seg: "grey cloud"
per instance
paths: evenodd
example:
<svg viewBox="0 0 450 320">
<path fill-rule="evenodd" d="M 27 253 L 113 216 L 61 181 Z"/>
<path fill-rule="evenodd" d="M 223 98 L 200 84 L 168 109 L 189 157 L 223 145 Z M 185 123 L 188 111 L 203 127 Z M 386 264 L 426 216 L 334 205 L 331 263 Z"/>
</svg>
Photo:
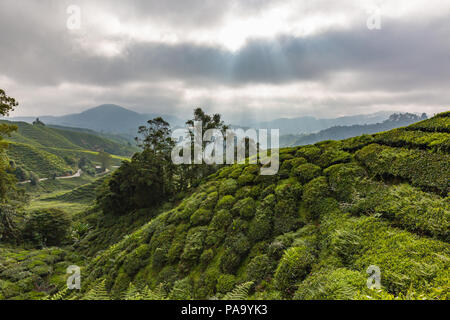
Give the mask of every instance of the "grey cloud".
<svg viewBox="0 0 450 320">
<path fill-rule="evenodd" d="M 154 107 L 164 104 L 170 110 L 177 110 L 183 103 L 183 93 L 169 87 L 156 89 L 142 88 L 138 90 L 120 92 L 128 83 L 137 82 L 154 84 L 166 81 L 180 81 L 187 87 L 211 88 L 211 96 L 200 101 L 219 106 L 214 99 L 214 89 L 219 86 L 238 88 L 244 85 L 261 84 L 270 84 L 278 86 L 305 81 L 319 82 L 333 91 L 352 92 L 381 91 L 394 94 L 383 100 L 393 106 L 408 104 L 412 102 L 437 105 L 448 100 L 446 93 L 450 80 L 450 63 L 448 57 L 450 50 L 450 20 L 444 16 L 433 21 L 383 20 L 383 29 L 376 31 L 367 30 L 364 22 L 349 29 L 330 29 L 322 33 L 303 38 L 285 34 L 272 39 L 251 39 L 236 53 L 222 48 L 191 43 L 167 44 L 152 42 L 131 42 L 127 39 L 111 39 L 125 43 L 123 55 L 108 58 L 96 56 L 77 47 L 76 37 L 65 29 L 65 8 L 70 1 L 55 2 L 51 1 L 20 3 L 5 0 L 0 3 L 0 48 L 0 66 L 1 74 L 21 84 L 29 86 L 56 86 L 63 83 L 70 83 L 112 88 L 92 97 L 92 101 L 121 103 L 136 107 L 150 105 Z M 242 13 L 253 14 L 275 2 L 258 0 L 242 2 L 230 1 L 134 1 L 130 4 L 120 1 L 101 1 L 98 5 L 136 19 L 154 18 L 184 26 L 203 26 L 219 24 L 231 9 Z M 304 101 L 305 105 L 326 105 L 344 108 L 382 104 L 383 99 L 379 97 L 375 102 L 365 99 L 351 99 Z M 273 105 L 299 105 L 301 101 L 280 101 L 273 101 Z M 351 73 L 353 78 L 344 81 L 339 81 L 339 73 Z M 250 100 L 242 99 L 235 104 L 247 104 Z"/>
</svg>

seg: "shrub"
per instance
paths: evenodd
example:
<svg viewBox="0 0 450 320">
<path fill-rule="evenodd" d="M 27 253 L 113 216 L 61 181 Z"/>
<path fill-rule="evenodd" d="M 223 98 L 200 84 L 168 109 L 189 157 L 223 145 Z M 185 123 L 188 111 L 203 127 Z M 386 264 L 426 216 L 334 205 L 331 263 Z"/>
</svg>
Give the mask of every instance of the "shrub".
<svg viewBox="0 0 450 320">
<path fill-rule="evenodd" d="M 301 183 L 304 184 L 310 181 L 315 178 L 319 177 L 321 174 L 321 169 L 320 167 L 310 163 L 299 165 L 295 171 L 295 174 L 298 178 Z"/>
<path fill-rule="evenodd" d="M 375 144 L 371 144 L 356 152 L 356 158 L 369 168 L 370 172 L 383 178 L 396 177 L 410 180 L 413 185 L 439 191 L 440 193 L 447 194 L 450 189 L 450 155 L 437 153 L 432 153 L 420 150 L 412 150 L 382 146 Z"/>
<path fill-rule="evenodd" d="M 273 230 L 275 235 L 281 234 L 297 229 L 300 225 L 300 217 L 298 214 L 297 208 L 296 201 L 288 198 L 288 199 L 278 201 L 278 202 L 275 206 L 274 211 L 275 215 L 273 220 L 274 228 Z"/>
<path fill-rule="evenodd" d="M 192 225 L 204 225 L 209 223 L 214 214 L 214 212 L 210 209 L 201 208 L 194 212 L 190 219 Z"/>
<path fill-rule="evenodd" d="M 185 246 L 181 258 L 186 261 L 191 262 L 195 262 L 200 256 L 203 250 L 204 240 L 206 236 L 207 229 L 204 227 L 197 227 L 189 230 L 186 240 Z"/>
<path fill-rule="evenodd" d="M 356 188 L 358 184 L 361 180 L 367 176 L 365 170 L 361 167 L 355 164 L 336 164 L 324 170 L 324 172 L 327 176 L 330 188 L 336 196 L 337 199 L 341 201 L 348 201 L 353 200 L 355 191 L 357 192 Z"/>
<path fill-rule="evenodd" d="M 254 181 L 255 177 L 255 175 L 249 173 L 245 173 L 241 175 L 240 175 L 237 181 L 240 186 L 241 184 L 241 186 L 250 184 Z"/>
<path fill-rule="evenodd" d="M 237 212 L 242 218 L 247 219 L 251 219 L 255 215 L 256 207 L 255 201 L 250 197 L 248 197 L 238 201 L 234 206 L 232 210 L 232 212 Z"/>
<path fill-rule="evenodd" d="M 236 253 L 240 256 L 243 257 L 250 249 L 251 245 L 247 237 L 242 233 L 238 233 L 238 234 L 228 236 L 225 242 L 225 246 L 226 248 L 231 250 Z"/>
<path fill-rule="evenodd" d="M 230 210 L 235 202 L 235 198 L 231 195 L 226 195 L 221 198 L 217 204 L 216 209 L 217 210 L 222 209 L 226 209 Z"/>
<path fill-rule="evenodd" d="M 210 193 L 209 193 L 205 200 L 201 203 L 200 208 L 209 209 L 213 209 L 215 206 L 217 202 L 218 198 L 218 192 L 214 191 Z"/>
<path fill-rule="evenodd" d="M 193 284 L 191 280 L 187 277 L 183 279 L 175 281 L 175 282 L 172 289 L 169 294 L 168 298 L 171 300 L 192 300 L 193 298 Z"/>
<path fill-rule="evenodd" d="M 329 188 L 325 177 L 322 176 L 314 179 L 304 186 L 303 197 L 302 196 L 303 201 L 307 204 L 311 211 L 313 217 L 317 217 L 321 214 L 323 207 L 328 205 L 323 203 L 324 199 L 329 195 Z"/>
<path fill-rule="evenodd" d="M 186 229 L 187 231 L 187 225 L 182 224 L 178 226 L 173 240 L 167 254 L 168 262 L 172 263 L 178 260 L 180 257 L 183 251 L 187 234 Z"/>
<path fill-rule="evenodd" d="M 214 256 L 214 251 L 211 249 L 206 249 L 208 250 L 204 250 L 200 257 L 200 264 L 203 266 L 201 267 L 205 267 L 213 260 Z"/>
<path fill-rule="evenodd" d="M 351 154 L 347 152 L 335 147 L 331 147 L 331 148 L 326 149 L 319 158 L 317 162 L 322 168 L 326 168 L 334 164 L 350 162 L 352 158 Z"/>
<path fill-rule="evenodd" d="M 67 213 L 59 209 L 53 208 L 41 209 L 33 212 L 26 218 L 24 229 L 24 237 L 29 240 L 37 244 L 41 244 L 51 246 L 58 246 L 67 238 L 70 227 L 71 221 Z"/>
<path fill-rule="evenodd" d="M 263 280 L 267 279 L 273 274 L 274 268 L 274 261 L 270 259 L 268 255 L 262 254 L 263 255 L 258 255 L 253 258 L 249 263 L 246 269 L 246 279 L 249 281 L 254 281 L 256 285 Z"/>
<path fill-rule="evenodd" d="M 219 192 L 221 196 L 230 195 L 234 194 L 237 189 L 238 189 L 238 185 L 235 179 L 227 179 L 221 183 L 219 188 Z"/>
<path fill-rule="evenodd" d="M 147 244 L 143 244 L 137 248 L 127 255 L 123 266 L 126 273 L 131 276 L 138 272 L 140 268 L 147 264 L 147 259 L 150 255 L 150 246 Z M 153 263 L 159 268 L 166 262 L 166 258 L 167 250 L 163 248 L 157 248 L 153 256 Z"/>
<path fill-rule="evenodd" d="M 272 233 L 272 223 L 271 218 L 264 214 L 257 214 L 254 219 L 250 222 L 249 229 L 249 235 L 250 239 L 254 242 L 263 241 L 261 240 L 269 239 Z"/>
<path fill-rule="evenodd" d="M 218 277 L 217 282 L 216 289 L 218 293 L 220 293 L 224 294 L 230 291 L 234 288 L 236 282 L 235 277 L 234 275 L 228 274 L 222 274 Z"/>
<path fill-rule="evenodd" d="M 278 199 L 293 199 L 297 200 L 301 198 L 302 191 L 303 189 L 302 187 L 295 178 L 291 178 L 289 179 L 281 180 L 275 189 L 275 193 Z"/>
<path fill-rule="evenodd" d="M 220 258 L 219 264 L 220 266 L 221 271 L 224 273 L 230 274 L 234 274 L 238 268 L 240 264 L 241 259 L 239 255 L 231 250 L 225 250 L 223 254 Z"/>
<path fill-rule="evenodd" d="M 167 249 L 163 248 L 157 248 L 153 254 L 152 259 L 152 265 L 154 269 L 160 269 L 164 266 L 168 259 L 168 254 Z M 139 265 L 136 271 L 138 271 L 141 266 L 142 265 Z"/>
<path fill-rule="evenodd" d="M 313 162 L 313 163 L 318 160 L 320 155 L 322 152 L 320 148 L 312 145 L 307 145 L 309 146 L 304 146 L 299 148 L 296 153 L 296 157 L 302 157 L 306 158 L 309 162 Z"/>
<path fill-rule="evenodd" d="M 226 230 L 233 220 L 232 216 L 228 210 L 222 209 L 217 212 L 212 219 L 210 226 L 211 227 L 215 230 Z"/>
<path fill-rule="evenodd" d="M 308 274 L 315 259 L 306 246 L 300 246 L 298 247 L 293 247 L 287 250 L 286 250 L 277 267 L 274 278 L 277 289 L 281 291 L 283 295 L 287 297 L 292 296 L 295 290 L 297 282 L 303 280 Z"/>
</svg>

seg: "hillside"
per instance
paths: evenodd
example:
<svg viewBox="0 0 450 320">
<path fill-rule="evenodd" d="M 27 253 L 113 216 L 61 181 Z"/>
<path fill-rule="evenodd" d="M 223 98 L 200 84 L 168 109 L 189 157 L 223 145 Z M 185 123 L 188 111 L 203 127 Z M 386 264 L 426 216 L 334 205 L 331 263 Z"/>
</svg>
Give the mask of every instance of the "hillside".
<svg viewBox="0 0 450 320">
<path fill-rule="evenodd" d="M 367 124 L 356 124 L 349 126 L 334 126 L 320 131 L 316 133 L 299 135 L 286 135 L 280 137 L 280 146 L 295 146 L 312 144 L 324 140 L 340 140 L 365 134 L 371 134 L 394 129 L 400 127 L 409 125 L 419 121 L 427 119 L 426 115 L 419 116 L 414 114 L 405 113 L 403 114 L 393 114 L 389 116 L 389 118 L 379 123 Z"/>
<path fill-rule="evenodd" d="M 30 286 L 32 274 L 41 280 L 45 292 L 53 293 L 64 286 L 63 267 L 73 263 L 82 266 L 83 284 L 80 292 L 61 291 L 53 298 L 118 299 L 126 297 L 137 299 L 188 299 L 227 298 L 226 294 L 236 288 L 241 298 L 261 299 L 450 299 L 450 157 L 450 111 L 406 127 L 372 135 L 365 135 L 339 141 L 324 141 L 311 145 L 280 149 L 280 170 L 276 176 L 260 176 L 258 165 L 238 165 L 226 166 L 211 175 L 179 202 L 166 203 L 160 206 L 116 215 L 99 211 L 95 206 L 77 215 L 76 224 L 93 226 L 71 249 L 21 251 L 1 246 L 0 271 L 0 298 L 39 298 L 44 295 Z M 48 201 L 82 201 L 92 199 L 92 192 L 103 180 L 97 180 L 68 192 L 46 197 Z M 371 290 L 366 287 L 369 266 L 381 271 L 381 290 Z M 23 279 L 17 276 L 22 272 L 31 274 Z"/>
<path fill-rule="evenodd" d="M 161 283 L 171 299 L 201 299 L 222 295 L 241 282 L 252 281 L 251 296 L 258 299 L 270 298 L 321 299 L 413 298 L 446 299 L 450 298 L 450 202 L 448 196 L 450 185 L 450 157 L 448 153 L 450 116 L 448 112 L 408 127 L 379 134 L 362 136 L 341 141 L 325 141 L 312 145 L 281 149 L 280 170 L 276 176 L 259 176 L 257 165 L 239 165 L 227 166 L 212 175 L 194 192 L 173 209 L 165 211 L 122 240 L 97 255 L 84 270 L 90 288 L 100 284 L 115 298 L 120 298 L 132 282 L 137 286 L 149 285 L 152 289 Z M 367 268 L 373 265 L 381 270 L 381 292 L 366 289 Z M 92 238 L 93 247 L 99 244 Z"/>
<path fill-rule="evenodd" d="M 119 165 L 121 161 L 129 157 L 138 150 L 137 148 L 125 143 L 116 142 L 97 135 L 85 132 L 70 130 L 66 130 L 40 125 L 33 125 L 23 122 L 18 122 L 0 121 L 2 123 L 15 124 L 19 129 L 6 139 L 10 144 L 7 153 L 9 157 L 14 163 L 16 167 L 19 167 L 28 172 L 32 172 L 43 178 L 56 174 L 60 176 L 65 175 L 72 174 L 76 171 L 79 161 L 84 158 L 94 164 L 98 164 L 98 151 L 102 151 L 112 154 L 112 160 L 114 165 Z"/>
</svg>

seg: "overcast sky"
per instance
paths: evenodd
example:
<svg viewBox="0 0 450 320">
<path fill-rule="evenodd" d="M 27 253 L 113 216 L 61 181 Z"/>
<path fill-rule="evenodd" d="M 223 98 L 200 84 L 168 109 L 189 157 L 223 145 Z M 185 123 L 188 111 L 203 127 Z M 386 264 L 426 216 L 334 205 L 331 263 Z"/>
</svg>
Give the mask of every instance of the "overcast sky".
<svg viewBox="0 0 450 320">
<path fill-rule="evenodd" d="M 14 116 L 60 115 L 82 111 L 102 103 L 114 103 L 139 112 L 152 112 L 185 116 L 197 105 L 211 112 L 219 112 L 232 121 L 244 118 L 254 120 L 311 115 L 321 117 L 331 117 L 388 110 L 434 113 L 450 109 L 450 1 L 410 0 L 383 1 L 311 0 L 258 0 L 236 1 L 200 0 L 140 0 L 128 1 L 36 0 L 30 1 L 0 0 L 0 86 L 21 103 Z M 77 5 L 81 11 L 80 28 L 72 29 L 75 16 L 67 13 L 69 5 Z"/>
</svg>

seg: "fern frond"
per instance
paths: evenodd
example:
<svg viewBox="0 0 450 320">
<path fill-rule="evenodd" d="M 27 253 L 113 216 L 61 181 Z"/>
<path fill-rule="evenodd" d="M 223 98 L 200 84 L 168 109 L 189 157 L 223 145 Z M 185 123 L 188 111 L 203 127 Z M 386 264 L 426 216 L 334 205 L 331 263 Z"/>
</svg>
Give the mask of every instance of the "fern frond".
<svg viewBox="0 0 450 320">
<path fill-rule="evenodd" d="M 83 300 L 111 300 L 111 299 L 106 288 L 106 280 L 104 279 L 92 288 L 82 299 Z"/>
<path fill-rule="evenodd" d="M 143 297 L 139 290 L 131 283 L 130 283 L 128 288 L 123 297 L 123 300 L 143 300 Z"/>
<path fill-rule="evenodd" d="M 52 295 L 49 295 L 43 298 L 42 300 L 65 300 L 65 299 L 69 293 L 68 289 L 66 286 L 65 288 L 59 291 Z"/>
<path fill-rule="evenodd" d="M 147 285 L 142 291 L 142 300 L 166 300 L 166 294 L 163 287 L 163 284 L 159 284 L 154 290 L 151 290 Z"/>
<path fill-rule="evenodd" d="M 250 289 L 253 284 L 253 282 L 249 281 L 251 282 L 246 282 L 241 284 L 237 286 L 231 291 L 225 295 L 222 299 L 225 300 L 244 300 L 248 299 L 248 294 Z"/>
</svg>

